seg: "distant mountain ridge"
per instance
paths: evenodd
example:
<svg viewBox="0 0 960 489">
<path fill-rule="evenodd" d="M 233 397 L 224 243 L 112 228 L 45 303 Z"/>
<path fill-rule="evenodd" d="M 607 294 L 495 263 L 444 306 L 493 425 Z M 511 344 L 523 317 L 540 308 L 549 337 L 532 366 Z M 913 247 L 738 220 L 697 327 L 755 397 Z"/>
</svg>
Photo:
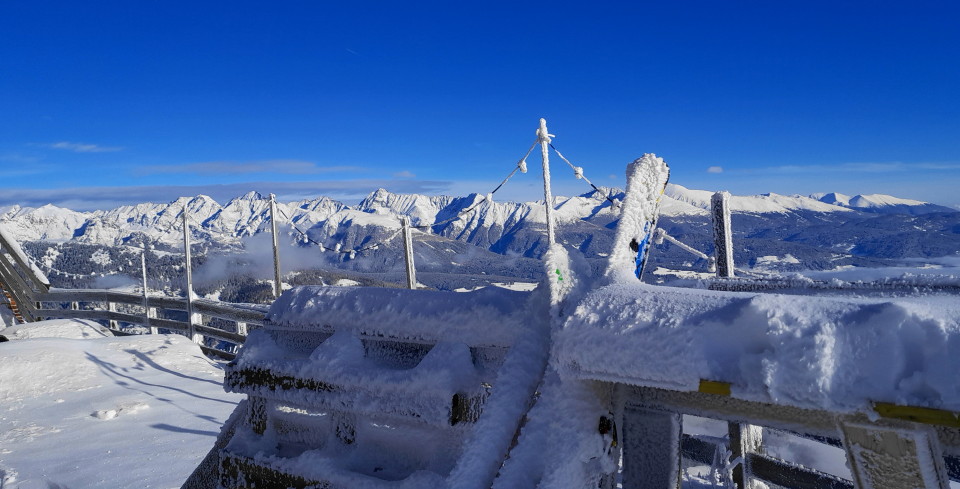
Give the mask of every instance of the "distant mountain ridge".
<svg viewBox="0 0 960 489">
<path fill-rule="evenodd" d="M 850 196 L 834 193 L 789 196 L 770 194 L 731 197 L 738 264 L 748 267 L 760 257 L 791 255 L 791 259 L 781 262 L 792 268 L 828 268 L 847 265 L 872 266 L 879 260 L 909 257 L 940 256 L 960 251 L 960 211 L 919 201 L 878 194 Z M 400 226 L 399 216 L 408 215 L 415 226 L 430 226 L 417 236 L 418 252 L 437 265 L 437 271 L 467 263 L 457 257 L 467 253 L 491 267 L 495 254 L 511 257 L 539 258 L 546 250 L 545 213 L 542 202 L 489 202 L 477 193 L 462 197 L 397 194 L 378 188 L 353 207 L 327 197 L 277 204 L 287 244 L 309 246 L 295 227 L 326 247 L 363 248 L 389 240 Z M 269 200 L 257 192 L 249 192 L 222 205 L 208 196 L 184 197 L 166 204 L 146 203 L 100 211 L 79 212 L 50 205 L 34 208 L 13 207 L 0 210 L 0 226 L 22 242 L 71 243 L 112 247 L 149 243 L 158 249 L 176 252 L 182 248 L 182 210 L 187 209 L 193 242 L 214 250 L 240 250 L 247 239 L 269 232 Z M 623 198 L 621 189 L 605 188 L 575 197 L 556 197 L 554 201 L 559 241 L 582 251 L 589 259 L 602 260 L 609 251 L 619 211 L 613 211 L 607 198 Z M 670 184 L 662 200 L 660 226 L 669 233 L 709 255 L 713 248 L 708 211 L 712 192 Z M 654 252 L 653 265 L 697 267 L 697 259 L 667 243 Z M 396 263 L 398 250 L 379 250 L 380 265 L 346 264 L 374 269 Z"/>
</svg>

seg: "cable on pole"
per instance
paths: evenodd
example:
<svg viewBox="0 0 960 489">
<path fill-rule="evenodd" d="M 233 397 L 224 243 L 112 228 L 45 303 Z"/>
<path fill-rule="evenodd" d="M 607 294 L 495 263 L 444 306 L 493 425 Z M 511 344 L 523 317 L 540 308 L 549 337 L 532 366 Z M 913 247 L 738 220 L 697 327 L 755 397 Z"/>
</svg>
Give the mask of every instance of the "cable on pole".
<svg viewBox="0 0 960 489">
<path fill-rule="evenodd" d="M 562 154 L 551 142 L 549 145 L 560 158 L 569 165 L 574 172 L 576 178 L 584 180 L 587 183 L 599 194 L 603 195 L 600 189 L 595 185 L 584 175 L 583 168 L 574 165 L 565 157 Z M 610 205 L 616 206 L 617 202 L 612 199 L 608 194 L 603 196 L 612 204 Z"/>
<path fill-rule="evenodd" d="M 354 259 L 358 253 L 365 251 L 378 249 L 380 245 L 390 241 L 400 234 L 402 228 L 391 235 L 382 241 L 378 243 L 361 248 L 343 250 L 341 243 L 337 243 L 333 249 L 328 248 L 321 243 L 313 239 L 305 232 L 298 227 L 289 216 L 288 217 L 281 206 L 276 208 L 282 216 L 288 221 L 291 226 L 305 241 L 318 246 L 321 252 L 330 252 L 343 255 L 347 255 L 349 259 Z"/>
</svg>

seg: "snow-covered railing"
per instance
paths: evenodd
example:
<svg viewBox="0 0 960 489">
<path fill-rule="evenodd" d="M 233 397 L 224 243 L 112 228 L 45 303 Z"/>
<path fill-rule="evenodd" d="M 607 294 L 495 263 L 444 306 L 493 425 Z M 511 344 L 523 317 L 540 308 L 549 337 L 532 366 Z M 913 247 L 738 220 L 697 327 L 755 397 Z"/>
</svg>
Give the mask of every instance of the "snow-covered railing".
<svg viewBox="0 0 960 489">
<path fill-rule="evenodd" d="M 590 290 L 553 338 L 551 363 L 569 386 L 581 382 L 586 391 L 599 392 L 592 415 L 613 412 L 623 456 L 623 488 L 672 488 L 682 476 L 680 459 L 693 459 L 714 468 L 729 483 L 751 489 L 757 480 L 788 488 L 820 487 L 869 489 L 914 487 L 947 489 L 949 480 L 960 481 L 960 399 L 955 386 L 956 346 L 960 340 L 960 310 L 951 294 L 880 298 L 734 293 L 618 283 Z M 778 457 L 767 446 L 761 427 L 818 441 L 844 450 L 851 474 L 830 476 Z M 682 435 L 685 414 L 729 423 L 729 437 L 710 441 Z"/>
<path fill-rule="evenodd" d="M 96 289 L 67 289 L 51 288 L 45 278 L 33 267 L 14 241 L 0 232 L 0 283 L 10 295 L 22 317 L 28 322 L 57 318 L 88 319 L 102 321 L 112 330 L 119 334 L 129 334 L 133 332 L 156 332 L 163 330 L 194 336 L 206 354 L 232 359 L 238 346 L 244 342 L 249 327 L 262 325 L 266 309 L 262 306 L 228 304 L 202 299 L 189 301 L 185 298 L 144 295 L 138 293 Z"/>
</svg>

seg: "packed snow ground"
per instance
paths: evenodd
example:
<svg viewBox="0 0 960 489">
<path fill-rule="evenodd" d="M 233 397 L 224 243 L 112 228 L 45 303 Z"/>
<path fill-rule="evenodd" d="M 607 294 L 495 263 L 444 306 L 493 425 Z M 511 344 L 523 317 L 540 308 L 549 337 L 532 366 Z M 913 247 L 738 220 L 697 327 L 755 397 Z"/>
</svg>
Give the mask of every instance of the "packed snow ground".
<svg viewBox="0 0 960 489">
<path fill-rule="evenodd" d="M 100 327 L 85 321 L 56 320 L 35 323 L 0 332 L 16 339 L 0 344 L 0 486 L 4 489 L 91 488 L 179 488 L 213 445 L 221 427 L 241 397 L 223 392 L 221 368 L 203 355 L 197 346 L 183 336 L 155 335 L 121 337 L 103 336 Z M 66 335 L 74 338 L 39 337 L 45 335 Z"/>
</svg>

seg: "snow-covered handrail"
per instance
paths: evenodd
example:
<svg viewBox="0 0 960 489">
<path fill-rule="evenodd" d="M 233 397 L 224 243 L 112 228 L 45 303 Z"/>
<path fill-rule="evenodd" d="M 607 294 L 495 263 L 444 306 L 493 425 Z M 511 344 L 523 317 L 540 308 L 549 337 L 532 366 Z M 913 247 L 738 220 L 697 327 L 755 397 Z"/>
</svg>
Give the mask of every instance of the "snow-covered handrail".
<svg viewBox="0 0 960 489">
<path fill-rule="evenodd" d="M 2 225 L 0 225 L 0 251 L 6 250 L 20 268 L 23 274 L 36 287 L 41 290 L 46 289 L 50 287 L 49 281 L 42 271 L 39 270 L 23 251 L 18 242 L 5 232 Z"/>
<path fill-rule="evenodd" d="M 30 322 L 46 319 L 88 319 L 106 322 L 117 334 L 130 334 L 119 327 L 123 323 L 129 325 L 195 334 L 202 340 L 200 347 L 209 355 L 231 358 L 239 345 L 244 342 L 248 325 L 262 325 L 265 311 L 261 306 L 228 304 L 195 298 L 192 305 L 195 317 L 190 320 L 172 319 L 191 309 L 186 298 L 155 296 L 101 289 L 65 289 L 42 287 L 29 283 L 40 280 L 25 265 L 28 261 L 26 256 L 11 246 L 8 236 L 0 236 L 0 284 L 9 296 L 23 321 Z M 233 330 L 226 330 L 204 323 L 204 317 L 233 323 Z"/>
</svg>

